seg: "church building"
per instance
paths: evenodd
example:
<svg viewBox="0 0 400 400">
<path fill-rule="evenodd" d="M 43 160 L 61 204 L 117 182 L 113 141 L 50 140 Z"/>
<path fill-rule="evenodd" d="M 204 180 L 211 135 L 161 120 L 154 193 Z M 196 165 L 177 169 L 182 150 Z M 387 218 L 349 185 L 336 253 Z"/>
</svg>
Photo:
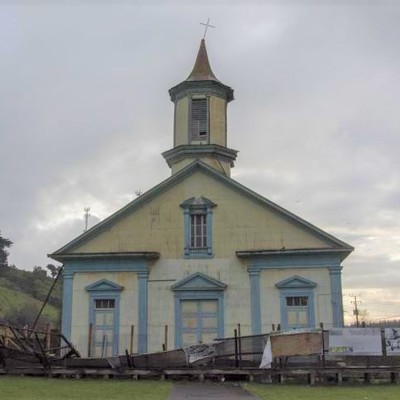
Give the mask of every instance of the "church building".
<svg viewBox="0 0 400 400">
<path fill-rule="evenodd" d="M 343 316 L 341 274 L 343 260 L 353 251 L 352 247 L 249 189 L 230 177 L 238 151 L 227 147 L 227 106 L 234 98 L 234 90 L 217 79 L 210 66 L 204 40 L 202 40 L 194 67 L 187 79 L 170 89 L 169 94 L 174 106 L 173 148 L 162 154 L 171 170 L 171 176 L 49 256 L 63 264 L 62 332 L 84 355 L 97 356 L 122 354 L 126 349 L 139 353 L 161 351 L 167 334 L 168 349 L 209 342 L 215 338 L 230 337 L 240 322 L 242 335 L 266 333 L 279 324 L 282 330 L 318 327 L 321 322 L 326 328 L 343 326 Z"/>
</svg>

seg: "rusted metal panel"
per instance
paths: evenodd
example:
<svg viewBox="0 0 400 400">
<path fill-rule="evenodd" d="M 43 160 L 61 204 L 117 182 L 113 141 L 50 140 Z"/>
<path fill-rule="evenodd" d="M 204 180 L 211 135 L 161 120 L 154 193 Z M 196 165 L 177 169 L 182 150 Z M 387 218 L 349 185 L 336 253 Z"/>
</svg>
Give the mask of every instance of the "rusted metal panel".
<svg viewBox="0 0 400 400">
<path fill-rule="evenodd" d="M 291 356 L 297 356 L 319 354 L 322 352 L 322 336 L 320 332 L 303 332 L 279 335 L 271 335 L 271 341 L 272 353 L 274 357 Z"/>
</svg>

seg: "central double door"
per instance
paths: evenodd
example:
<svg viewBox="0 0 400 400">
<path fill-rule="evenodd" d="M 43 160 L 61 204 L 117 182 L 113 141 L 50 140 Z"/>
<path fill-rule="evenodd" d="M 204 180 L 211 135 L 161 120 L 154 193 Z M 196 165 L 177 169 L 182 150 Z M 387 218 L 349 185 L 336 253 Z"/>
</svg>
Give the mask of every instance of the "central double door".
<svg viewBox="0 0 400 400">
<path fill-rule="evenodd" d="M 212 342 L 218 335 L 218 300 L 181 300 L 181 343 L 183 347 L 190 345 Z"/>
</svg>

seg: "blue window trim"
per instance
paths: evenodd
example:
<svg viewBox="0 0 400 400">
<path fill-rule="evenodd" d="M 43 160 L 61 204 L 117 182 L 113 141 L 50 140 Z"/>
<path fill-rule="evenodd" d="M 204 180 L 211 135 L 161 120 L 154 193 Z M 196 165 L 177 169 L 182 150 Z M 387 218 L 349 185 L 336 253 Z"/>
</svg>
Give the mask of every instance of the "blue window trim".
<svg viewBox="0 0 400 400">
<path fill-rule="evenodd" d="M 137 272 L 138 280 L 138 352 L 143 353 L 147 352 L 148 314 L 148 278 L 149 272 L 147 262 L 143 260 L 119 259 L 121 260 L 105 259 L 89 259 L 71 260 L 65 261 L 63 272 L 63 294 L 62 317 L 62 334 L 69 340 L 71 340 L 72 313 L 73 291 L 73 282 L 75 273 L 84 272 Z"/>
<path fill-rule="evenodd" d="M 340 256 L 334 252 L 322 254 L 274 254 L 251 258 L 249 260 L 249 266 L 248 270 L 249 274 L 251 295 L 251 310 L 252 334 L 261 334 L 261 314 L 260 281 L 260 273 L 262 270 L 279 269 L 292 269 L 305 268 L 309 269 L 320 268 L 328 268 L 331 281 L 331 301 L 333 324 L 334 327 L 343 327 L 343 313 L 342 292 L 341 271 L 342 269 Z"/>
<path fill-rule="evenodd" d="M 100 299 L 111 299 L 115 300 L 114 315 L 114 324 L 113 328 L 114 332 L 114 336 L 112 352 L 113 356 L 118 355 L 119 351 L 119 332 L 120 306 L 120 302 L 121 292 L 123 289 L 123 287 L 113 282 L 106 279 L 102 279 L 85 287 L 85 289 L 89 294 L 89 324 L 95 325 L 95 300 Z"/>
<path fill-rule="evenodd" d="M 218 313 L 217 311 L 218 319 L 218 337 L 224 337 L 224 296 L 222 292 L 214 291 L 193 292 L 191 291 L 183 291 L 174 294 L 175 308 L 175 347 L 177 348 L 181 347 L 182 343 L 181 341 L 182 335 L 181 317 L 182 311 L 181 300 L 218 300 Z"/>
<path fill-rule="evenodd" d="M 174 291 L 175 313 L 175 347 L 178 348 L 182 345 L 181 339 L 182 335 L 181 316 L 182 313 L 181 300 L 218 300 L 218 337 L 224 337 L 224 291 L 227 287 L 227 285 L 202 273 L 194 273 L 171 286 L 171 290 Z"/>
<path fill-rule="evenodd" d="M 314 294 L 312 290 L 302 290 L 284 289 L 280 289 L 281 294 L 280 295 L 280 300 L 281 322 L 281 330 L 294 329 L 289 326 L 288 319 L 288 307 L 286 304 L 286 297 L 297 297 L 299 296 L 304 297 L 308 297 L 308 304 L 307 308 L 308 314 L 308 324 L 307 328 L 314 328 L 315 326 L 314 298 Z"/>
<path fill-rule="evenodd" d="M 213 227 L 212 224 L 213 212 L 212 208 L 217 205 L 210 200 L 202 196 L 198 198 L 191 197 L 180 205 L 184 210 L 184 258 L 193 258 L 195 259 L 210 258 L 214 257 L 212 246 L 212 231 Z M 191 249 L 191 240 L 190 236 L 191 232 L 191 220 L 190 216 L 196 211 L 201 211 L 206 214 L 207 234 L 207 249 L 203 252 L 196 252 L 196 249 Z"/>
<path fill-rule="evenodd" d="M 307 328 L 311 328 L 315 327 L 315 321 L 314 289 L 317 285 L 315 282 L 297 275 L 288 278 L 275 284 L 275 285 L 280 291 L 280 301 L 281 323 L 281 330 L 291 329 L 288 320 L 288 307 L 286 304 L 286 297 L 308 297 L 308 303 L 307 307 L 308 317 L 308 324 Z"/>
</svg>

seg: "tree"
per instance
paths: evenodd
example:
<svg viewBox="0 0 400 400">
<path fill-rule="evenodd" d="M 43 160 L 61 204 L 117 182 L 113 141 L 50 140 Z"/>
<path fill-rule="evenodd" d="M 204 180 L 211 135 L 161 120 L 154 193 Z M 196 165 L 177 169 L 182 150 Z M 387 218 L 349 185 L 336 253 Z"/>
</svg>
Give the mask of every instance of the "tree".
<svg viewBox="0 0 400 400">
<path fill-rule="evenodd" d="M 8 266 L 8 257 L 9 253 L 6 249 L 11 247 L 13 243 L 12 241 L 6 238 L 3 238 L 0 230 L 0 269 Z"/>
<path fill-rule="evenodd" d="M 62 267 L 60 266 L 56 266 L 52 264 L 49 264 L 45 267 L 49 270 L 51 277 L 51 278 L 55 279 L 59 273 Z"/>
</svg>

